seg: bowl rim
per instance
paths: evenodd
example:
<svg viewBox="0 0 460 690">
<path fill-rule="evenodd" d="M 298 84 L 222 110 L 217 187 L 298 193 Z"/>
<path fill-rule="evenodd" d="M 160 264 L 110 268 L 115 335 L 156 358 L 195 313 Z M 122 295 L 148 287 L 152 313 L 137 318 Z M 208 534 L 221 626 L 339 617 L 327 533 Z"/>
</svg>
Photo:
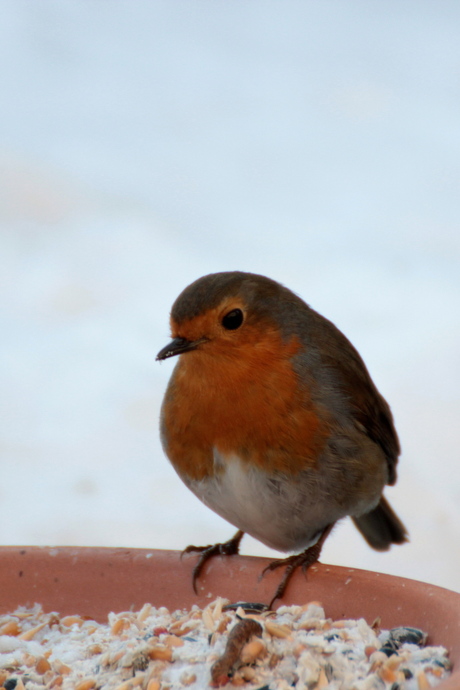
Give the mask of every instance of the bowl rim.
<svg viewBox="0 0 460 690">
<path fill-rule="evenodd" d="M 147 601 L 156 606 L 164 605 L 173 610 L 190 607 L 194 603 L 204 607 L 219 595 L 234 600 L 269 602 L 279 582 L 280 571 L 270 572 L 260 580 L 260 574 L 271 559 L 251 556 L 216 557 L 207 563 L 199 580 L 197 596 L 193 591 L 191 579 L 196 556 L 181 557 L 181 552 L 161 549 L 64 546 L 0 546 L 0 614 L 14 611 L 19 606 L 30 606 L 39 602 L 45 611 L 56 611 L 63 616 L 77 613 L 105 622 L 110 611 L 138 610 Z M 449 679 L 438 685 L 439 690 L 454 690 L 460 686 L 460 630 L 460 593 L 419 581 L 367 570 L 317 563 L 309 569 L 306 576 L 298 570 L 294 575 L 282 600 L 276 600 L 275 608 L 314 600 L 322 603 L 328 618 L 364 618 L 370 623 L 380 616 L 382 628 L 408 625 L 425 630 L 429 634 L 428 644 L 442 645 L 448 648 L 455 671 Z"/>
</svg>

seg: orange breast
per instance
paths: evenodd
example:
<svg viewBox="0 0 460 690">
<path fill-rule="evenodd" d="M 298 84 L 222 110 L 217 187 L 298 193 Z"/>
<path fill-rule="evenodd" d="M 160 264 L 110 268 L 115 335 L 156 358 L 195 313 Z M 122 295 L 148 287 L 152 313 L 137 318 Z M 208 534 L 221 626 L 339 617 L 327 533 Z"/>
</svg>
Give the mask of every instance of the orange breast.
<svg viewBox="0 0 460 690">
<path fill-rule="evenodd" d="M 235 454 L 244 462 L 250 462 L 265 470 L 296 473 L 307 467 L 314 467 L 328 436 L 327 425 L 320 420 L 307 393 L 297 385 L 297 379 L 290 360 L 301 345 L 295 338 L 286 344 L 273 329 L 267 332 L 263 340 L 248 344 L 243 348 L 229 348 L 217 342 L 207 344 L 201 349 L 182 355 L 176 367 L 165 397 L 162 413 L 166 452 L 179 474 L 185 474 L 191 479 L 199 480 L 214 473 L 213 447 L 225 456 Z"/>
</svg>

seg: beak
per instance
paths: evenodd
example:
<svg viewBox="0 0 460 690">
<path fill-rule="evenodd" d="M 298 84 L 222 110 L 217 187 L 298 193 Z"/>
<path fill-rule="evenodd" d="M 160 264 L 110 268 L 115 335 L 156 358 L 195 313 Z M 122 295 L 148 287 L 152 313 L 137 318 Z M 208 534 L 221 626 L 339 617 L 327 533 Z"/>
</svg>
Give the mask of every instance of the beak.
<svg viewBox="0 0 460 690">
<path fill-rule="evenodd" d="M 160 350 L 155 359 L 159 361 L 194 350 L 201 344 L 208 339 L 204 338 L 195 341 L 191 341 L 184 338 L 179 337 L 173 339 L 170 343 Z"/>
</svg>

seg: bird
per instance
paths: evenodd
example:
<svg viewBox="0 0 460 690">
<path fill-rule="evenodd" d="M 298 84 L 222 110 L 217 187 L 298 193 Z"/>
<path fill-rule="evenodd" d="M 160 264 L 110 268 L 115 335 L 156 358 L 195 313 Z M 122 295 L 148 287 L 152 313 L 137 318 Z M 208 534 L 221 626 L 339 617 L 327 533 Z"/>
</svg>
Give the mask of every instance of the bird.
<svg viewBox="0 0 460 690">
<path fill-rule="evenodd" d="M 340 330 L 287 287 L 263 275 L 239 271 L 227 271 L 206 275 L 189 284 L 174 301 L 170 314 L 171 340 L 155 357 L 160 361 L 179 356 L 164 395 L 160 416 L 160 435 L 164 452 L 182 481 L 203 503 L 239 530 L 230 540 L 215 545 L 186 547 L 183 553 L 199 554 L 192 576 L 194 590 L 205 563 L 215 555 L 236 555 L 245 532 L 269 547 L 292 555 L 272 561 L 263 572 L 284 568 L 284 573 L 269 607 L 283 595 L 294 572 L 300 567 L 305 571 L 320 558 L 321 548 L 337 521 L 349 516 L 370 547 L 381 552 L 408 540 L 407 530 L 383 494 L 386 485 L 395 485 L 400 446 L 390 407 L 377 389 L 359 353 Z"/>
</svg>

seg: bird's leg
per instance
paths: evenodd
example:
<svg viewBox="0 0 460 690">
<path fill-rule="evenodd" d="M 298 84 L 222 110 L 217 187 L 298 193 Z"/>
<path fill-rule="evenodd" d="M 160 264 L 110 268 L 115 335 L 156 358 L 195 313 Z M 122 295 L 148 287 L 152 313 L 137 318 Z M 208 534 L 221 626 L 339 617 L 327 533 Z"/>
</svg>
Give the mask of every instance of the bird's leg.
<svg viewBox="0 0 460 690">
<path fill-rule="evenodd" d="M 276 559 L 263 569 L 261 576 L 282 566 L 286 567 L 285 571 L 280 583 L 276 589 L 275 594 L 270 602 L 269 606 L 270 610 L 275 600 L 282 597 L 291 578 L 297 568 L 301 566 L 304 574 L 312 564 L 318 561 L 325 540 L 332 530 L 333 524 L 326 527 L 316 543 L 301 553 L 282 559 Z"/>
<path fill-rule="evenodd" d="M 206 562 L 211 558 L 217 555 L 234 555 L 239 553 L 239 546 L 244 533 L 243 531 L 239 530 L 231 539 L 226 542 L 217 544 L 199 547 L 191 545 L 185 548 L 181 555 L 188 553 L 199 553 L 200 555 L 196 564 L 193 570 L 192 577 L 193 589 L 197 595 L 197 590 L 196 583 Z"/>
</svg>

